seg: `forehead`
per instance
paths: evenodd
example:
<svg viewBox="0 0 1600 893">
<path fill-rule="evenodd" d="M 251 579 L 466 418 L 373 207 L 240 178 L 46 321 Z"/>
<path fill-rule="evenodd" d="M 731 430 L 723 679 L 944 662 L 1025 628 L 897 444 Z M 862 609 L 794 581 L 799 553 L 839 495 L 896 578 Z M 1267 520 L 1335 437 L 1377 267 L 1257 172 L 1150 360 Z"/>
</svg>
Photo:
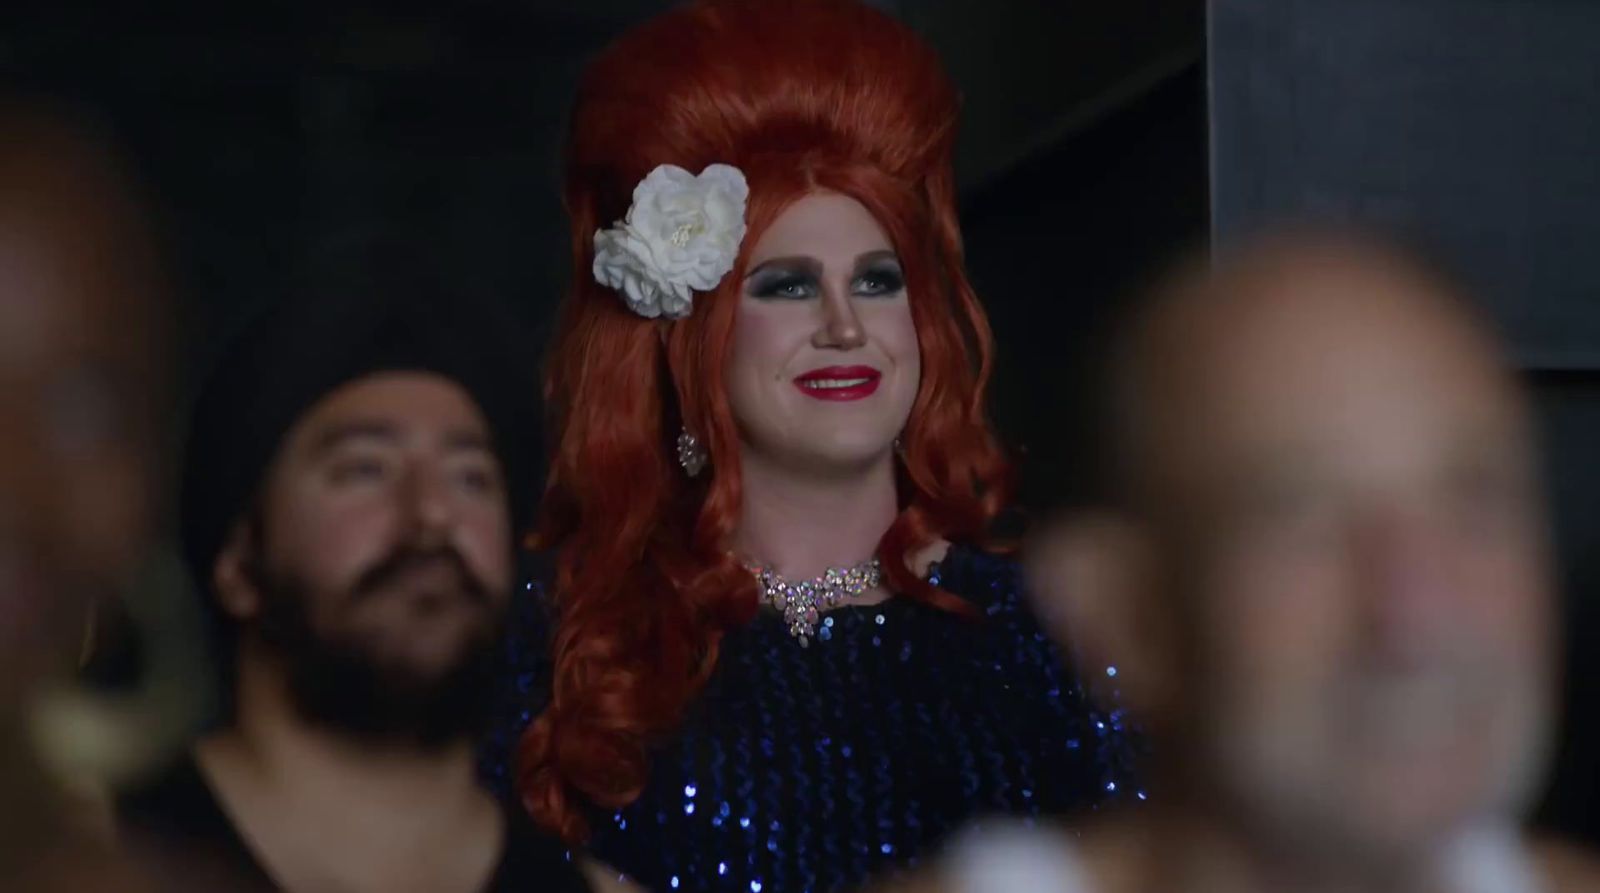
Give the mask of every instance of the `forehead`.
<svg viewBox="0 0 1600 893">
<path fill-rule="evenodd" d="M 785 207 L 761 235 L 752 249 L 751 264 L 755 265 L 776 257 L 802 256 L 831 261 L 853 262 L 856 257 L 864 253 L 893 248 L 885 230 L 867 208 L 854 198 L 835 192 L 819 191 L 806 194 Z"/>
<path fill-rule="evenodd" d="M 341 425 L 377 423 L 404 431 L 487 435 L 487 423 L 478 405 L 462 386 L 447 377 L 431 372 L 396 371 L 374 373 L 343 384 L 319 400 L 296 424 L 290 436 L 291 444 L 298 444 Z"/>
<path fill-rule="evenodd" d="M 1310 457 L 1347 466 L 1372 461 L 1412 462 L 1436 456 L 1462 438 L 1520 438 L 1522 402 L 1492 343 L 1455 300 L 1419 276 L 1393 266 L 1338 256 L 1287 263 L 1220 279 L 1192 294 L 1171 300 L 1151 322 L 1138 362 L 1147 377 L 1140 415 L 1161 465 L 1202 477 L 1224 470 L 1247 473 L 1273 454 Z"/>
</svg>

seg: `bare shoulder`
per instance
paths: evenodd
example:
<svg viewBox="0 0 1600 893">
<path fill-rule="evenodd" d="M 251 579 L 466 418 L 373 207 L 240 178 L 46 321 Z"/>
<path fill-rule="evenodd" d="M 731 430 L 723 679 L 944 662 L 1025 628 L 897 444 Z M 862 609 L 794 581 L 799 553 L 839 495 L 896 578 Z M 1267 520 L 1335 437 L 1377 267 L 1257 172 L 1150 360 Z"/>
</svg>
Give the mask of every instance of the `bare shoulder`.
<svg viewBox="0 0 1600 893">
<path fill-rule="evenodd" d="M 1546 879 L 1550 893 L 1589 893 L 1600 889 L 1600 856 L 1590 850 L 1571 842 L 1546 838 L 1533 840 L 1532 845 L 1533 854 Z"/>
</svg>

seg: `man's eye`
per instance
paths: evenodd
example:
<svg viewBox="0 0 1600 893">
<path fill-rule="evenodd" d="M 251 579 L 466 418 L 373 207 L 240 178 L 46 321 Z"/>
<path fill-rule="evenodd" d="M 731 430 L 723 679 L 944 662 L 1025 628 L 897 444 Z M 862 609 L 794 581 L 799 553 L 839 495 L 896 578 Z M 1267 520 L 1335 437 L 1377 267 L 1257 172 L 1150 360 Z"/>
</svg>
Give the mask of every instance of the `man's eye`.
<svg viewBox="0 0 1600 893">
<path fill-rule="evenodd" d="M 496 490 L 499 484 L 499 476 L 492 471 L 485 469 L 466 469 L 458 474 L 458 478 L 463 486 L 469 490 L 479 493 L 487 493 Z"/>
<path fill-rule="evenodd" d="M 372 459 L 353 459 L 339 462 L 334 465 L 332 471 L 332 479 L 338 483 L 351 483 L 381 480 L 386 472 L 386 468 L 382 462 Z"/>
</svg>

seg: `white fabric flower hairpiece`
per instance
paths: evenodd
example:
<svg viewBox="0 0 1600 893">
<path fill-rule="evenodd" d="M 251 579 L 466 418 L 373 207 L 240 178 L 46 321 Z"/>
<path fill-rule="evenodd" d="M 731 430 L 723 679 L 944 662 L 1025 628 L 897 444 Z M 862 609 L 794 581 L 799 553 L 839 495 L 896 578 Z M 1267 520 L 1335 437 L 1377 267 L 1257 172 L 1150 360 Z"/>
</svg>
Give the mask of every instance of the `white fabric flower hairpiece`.
<svg viewBox="0 0 1600 893">
<path fill-rule="evenodd" d="M 593 275 L 598 282 L 619 292 L 633 312 L 648 318 L 684 318 L 691 312 L 693 291 L 711 291 L 732 269 L 746 231 L 745 213 L 749 187 L 741 170 L 726 164 L 711 164 L 697 176 L 680 167 L 666 164 L 657 167 L 636 186 L 626 219 L 595 233 Z"/>
</svg>

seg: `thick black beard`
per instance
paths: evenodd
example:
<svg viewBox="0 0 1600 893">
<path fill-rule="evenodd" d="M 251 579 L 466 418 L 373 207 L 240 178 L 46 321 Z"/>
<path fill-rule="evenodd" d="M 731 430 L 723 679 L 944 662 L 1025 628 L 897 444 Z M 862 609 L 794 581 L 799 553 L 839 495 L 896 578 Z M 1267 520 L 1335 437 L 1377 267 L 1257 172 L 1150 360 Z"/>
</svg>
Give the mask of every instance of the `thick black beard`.
<svg viewBox="0 0 1600 893">
<path fill-rule="evenodd" d="M 310 619 L 308 587 L 292 575 L 274 572 L 259 566 L 251 570 L 262 599 L 262 610 L 253 633 L 283 662 L 291 698 L 298 713 L 307 722 L 378 747 L 404 747 L 436 750 L 481 734 L 493 709 L 495 685 L 504 667 L 503 641 L 506 611 L 501 610 L 480 634 L 464 644 L 457 659 L 441 671 L 429 673 L 374 655 L 360 640 L 317 632 Z M 359 598 L 392 569 L 427 556 L 405 553 L 396 555 L 369 574 L 345 598 Z"/>
</svg>

